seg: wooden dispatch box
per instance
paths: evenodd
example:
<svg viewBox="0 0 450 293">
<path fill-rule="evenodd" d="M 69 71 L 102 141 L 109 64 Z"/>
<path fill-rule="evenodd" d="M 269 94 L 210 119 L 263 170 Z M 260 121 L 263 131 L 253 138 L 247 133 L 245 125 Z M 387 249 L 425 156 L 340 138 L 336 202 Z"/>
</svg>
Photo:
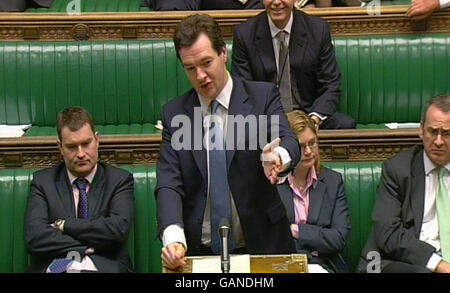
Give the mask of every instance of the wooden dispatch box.
<svg viewBox="0 0 450 293">
<path fill-rule="evenodd" d="M 307 256 L 304 254 L 288 254 L 286 255 L 250 255 L 250 272 L 253 273 L 308 273 Z M 192 271 L 193 260 L 211 258 L 216 258 L 219 256 L 186 256 L 187 265 L 183 267 L 176 270 L 171 270 L 163 267 L 163 273 L 191 273 Z"/>
</svg>

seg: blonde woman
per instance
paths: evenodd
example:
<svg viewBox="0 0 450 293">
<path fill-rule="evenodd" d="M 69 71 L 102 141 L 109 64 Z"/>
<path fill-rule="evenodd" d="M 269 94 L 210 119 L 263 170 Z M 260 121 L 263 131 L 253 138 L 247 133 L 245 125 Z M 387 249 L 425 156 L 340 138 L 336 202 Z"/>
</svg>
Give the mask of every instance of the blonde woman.
<svg viewBox="0 0 450 293">
<path fill-rule="evenodd" d="M 331 272 L 348 272 L 347 266 L 340 255 L 346 244 L 346 240 L 350 227 L 348 207 L 341 174 L 320 165 L 318 134 L 315 121 L 302 111 L 296 110 L 287 114 L 291 128 L 297 135 L 301 148 L 302 158 L 292 173 L 287 176 L 284 181 L 278 185 L 278 191 L 286 207 L 291 226 L 291 232 L 298 252 L 308 253 L 309 262 L 322 265 L 325 269 Z"/>
</svg>

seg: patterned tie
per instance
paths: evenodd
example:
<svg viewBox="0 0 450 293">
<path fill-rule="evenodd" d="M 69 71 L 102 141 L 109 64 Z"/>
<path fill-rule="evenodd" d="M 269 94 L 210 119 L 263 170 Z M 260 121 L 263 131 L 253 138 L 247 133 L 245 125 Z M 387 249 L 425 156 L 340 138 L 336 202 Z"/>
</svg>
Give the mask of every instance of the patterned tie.
<svg viewBox="0 0 450 293">
<path fill-rule="evenodd" d="M 436 196 L 436 205 L 438 218 L 439 228 L 439 233 L 441 248 L 442 256 L 445 261 L 450 262 L 450 205 L 450 197 L 449 192 L 445 183 L 445 176 L 446 168 L 442 167 L 438 169 L 439 178 L 438 186 Z"/>
<path fill-rule="evenodd" d="M 209 131 L 209 141 L 210 145 L 209 150 L 209 164 L 210 186 L 210 190 L 209 190 L 211 206 L 210 212 L 211 226 L 211 250 L 216 254 L 220 254 L 220 238 L 218 230 L 220 222 L 222 218 L 228 218 L 231 224 L 231 208 L 230 191 L 228 183 L 226 157 L 225 147 L 223 133 L 218 122 L 217 109 L 219 108 L 219 104 L 217 101 L 213 100 L 210 105 L 211 109 L 211 117 Z M 232 237 L 229 237 L 229 250 L 232 251 L 233 247 Z M 213 147 L 211 147 L 211 142 L 215 142 Z M 216 148 L 215 146 L 220 146 Z"/>
<path fill-rule="evenodd" d="M 88 214 L 88 208 L 87 191 L 87 187 L 89 183 L 86 179 L 82 178 L 77 178 L 74 182 L 74 183 L 77 187 L 79 190 L 79 199 L 77 212 L 78 216 L 78 218 L 87 218 Z"/>
<path fill-rule="evenodd" d="M 286 42 L 286 38 L 287 32 L 283 31 L 279 31 L 276 37 L 280 45 L 279 49 L 278 70 L 278 83 L 281 100 L 284 109 L 286 113 L 293 111 L 292 98 L 291 83 L 290 79 L 289 50 L 288 45 Z"/>
<path fill-rule="evenodd" d="M 72 263 L 72 259 L 64 258 L 57 258 L 59 259 L 54 259 L 47 269 L 46 272 L 49 273 L 62 273 L 67 271 L 67 267 Z"/>
</svg>

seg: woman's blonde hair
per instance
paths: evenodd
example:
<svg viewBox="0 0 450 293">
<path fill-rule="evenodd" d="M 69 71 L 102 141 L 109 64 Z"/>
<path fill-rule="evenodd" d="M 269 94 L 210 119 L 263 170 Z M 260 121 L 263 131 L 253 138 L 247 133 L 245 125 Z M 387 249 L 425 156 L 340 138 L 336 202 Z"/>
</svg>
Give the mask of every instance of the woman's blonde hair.
<svg viewBox="0 0 450 293">
<path fill-rule="evenodd" d="M 313 132 L 316 137 L 317 143 L 318 141 L 318 135 L 317 131 L 318 127 L 317 124 L 314 119 L 313 119 L 304 112 L 300 110 L 295 110 L 286 114 L 291 128 L 297 136 L 303 131 L 307 128 L 308 128 Z M 320 156 L 318 156 L 315 163 L 315 168 L 317 173 L 319 173 L 321 168 L 320 161 Z"/>
</svg>

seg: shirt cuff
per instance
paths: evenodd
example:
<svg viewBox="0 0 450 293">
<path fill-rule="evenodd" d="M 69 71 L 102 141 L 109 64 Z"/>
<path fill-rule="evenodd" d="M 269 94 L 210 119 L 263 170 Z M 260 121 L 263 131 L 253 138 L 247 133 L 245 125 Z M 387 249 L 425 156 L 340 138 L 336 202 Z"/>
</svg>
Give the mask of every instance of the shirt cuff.
<svg viewBox="0 0 450 293">
<path fill-rule="evenodd" d="M 290 166 L 291 160 L 289 153 L 284 147 L 279 146 L 274 148 L 274 151 L 278 153 L 281 159 L 281 162 L 283 167 L 283 171 Z"/>
<path fill-rule="evenodd" d="M 162 240 L 163 246 L 166 246 L 172 243 L 176 243 L 177 242 L 182 244 L 185 248 L 187 250 L 186 238 L 185 237 L 184 231 L 180 226 L 173 224 L 175 225 L 170 225 L 164 229 L 163 234 Z"/>
<path fill-rule="evenodd" d="M 312 112 L 308 114 L 308 116 L 312 116 L 312 115 L 316 116 L 322 121 L 323 121 L 328 117 L 323 115 L 316 113 L 318 112 Z M 450 1 L 450 0 L 447 0 L 449 1 Z"/>
<path fill-rule="evenodd" d="M 292 224 L 290 225 L 292 236 L 296 239 L 300 238 L 299 237 L 299 226 L 296 224 Z"/>
<path fill-rule="evenodd" d="M 450 7 L 450 0 L 440 0 L 440 7 L 441 9 L 445 8 Z"/>
<path fill-rule="evenodd" d="M 434 272 L 437 266 L 442 259 L 442 257 L 435 253 L 433 253 L 433 254 L 430 258 L 426 266 L 429 271 Z"/>
</svg>

